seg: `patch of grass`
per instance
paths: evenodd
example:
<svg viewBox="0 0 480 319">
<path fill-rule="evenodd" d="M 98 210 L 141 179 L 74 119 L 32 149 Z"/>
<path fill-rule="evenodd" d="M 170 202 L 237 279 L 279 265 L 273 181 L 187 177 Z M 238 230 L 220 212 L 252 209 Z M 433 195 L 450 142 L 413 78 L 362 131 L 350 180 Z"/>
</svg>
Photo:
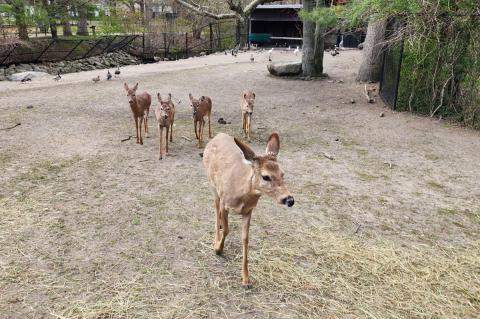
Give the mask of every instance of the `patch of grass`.
<svg viewBox="0 0 480 319">
<path fill-rule="evenodd" d="M 430 181 L 428 182 L 427 183 L 427 184 L 430 188 L 438 190 L 441 190 L 445 188 L 446 187 L 442 184 L 438 182 L 434 181 Z"/>
<path fill-rule="evenodd" d="M 425 154 L 425 158 L 429 160 L 434 161 L 439 160 L 441 157 L 437 155 L 432 153 L 427 153 L 429 154 Z"/>
<path fill-rule="evenodd" d="M 131 221 L 132 225 L 140 225 L 140 217 L 138 216 L 134 216 Z"/>
<path fill-rule="evenodd" d="M 374 181 L 379 179 L 379 176 L 372 175 L 364 172 L 356 171 L 355 170 L 355 174 L 359 177 L 360 180 L 367 182 Z"/>
</svg>

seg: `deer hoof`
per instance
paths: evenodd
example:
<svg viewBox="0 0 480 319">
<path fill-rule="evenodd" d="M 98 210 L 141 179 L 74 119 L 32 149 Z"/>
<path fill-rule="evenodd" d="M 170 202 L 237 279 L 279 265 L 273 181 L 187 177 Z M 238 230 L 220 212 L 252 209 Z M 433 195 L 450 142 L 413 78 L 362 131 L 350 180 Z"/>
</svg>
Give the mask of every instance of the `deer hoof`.
<svg viewBox="0 0 480 319">
<path fill-rule="evenodd" d="M 215 250 L 215 254 L 218 255 L 222 255 L 223 253 L 223 249 L 217 248 L 213 249 Z"/>
<path fill-rule="evenodd" d="M 242 282 L 242 287 L 245 289 L 249 289 L 253 288 L 253 287 L 252 283 L 248 280 L 246 282 Z"/>
</svg>

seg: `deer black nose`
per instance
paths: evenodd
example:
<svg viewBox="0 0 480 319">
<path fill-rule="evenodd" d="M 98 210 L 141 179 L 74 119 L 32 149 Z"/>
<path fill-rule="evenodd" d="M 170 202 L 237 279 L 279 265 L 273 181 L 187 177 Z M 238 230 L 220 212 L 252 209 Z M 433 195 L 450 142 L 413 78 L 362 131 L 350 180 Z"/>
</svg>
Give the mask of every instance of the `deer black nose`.
<svg viewBox="0 0 480 319">
<path fill-rule="evenodd" d="M 249 116 L 251 116 L 253 112 L 248 112 Z"/>
<path fill-rule="evenodd" d="M 288 206 L 288 207 L 292 207 L 294 204 L 294 198 L 290 195 L 282 199 L 282 204 Z"/>
</svg>

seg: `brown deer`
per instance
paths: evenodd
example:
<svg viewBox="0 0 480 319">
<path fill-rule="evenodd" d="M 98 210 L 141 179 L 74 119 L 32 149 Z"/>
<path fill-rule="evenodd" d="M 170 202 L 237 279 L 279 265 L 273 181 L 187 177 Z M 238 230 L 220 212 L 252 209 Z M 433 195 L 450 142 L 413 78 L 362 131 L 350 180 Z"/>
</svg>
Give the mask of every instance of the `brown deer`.
<svg viewBox="0 0 480 319">
<path fill-rule="evenodd" d="M 148 119 L 149 111 L 151 103 L 151 96 L 146 91 L 136 96 L 136 91 L 138 87 L 138 82 L 131 88 L 128 87 L 127 83 L 124 83 L 124 87 L 127 93 L 128 99 L 133 115 L 135 122 L 137 143 L 142 145 L 143 141 L 141 131 L 142 122 L 144 123 L 145 137 L 148 137 Z"/>
<path fill-rule="evenodd" d="M 210 97 L 206 96 L 202 96 L 198 99 L 194 98 L 190 92 L 189 96 L 193 110 L 193 114 L 194 128 L 196 139 L 198 139 L 198 147 L 201 148 L 203 143 L 203 132 L 205 124 L 205 117 L 208 117 L 209 133 L 209 138 L 212 138 L 211 127 L 211 119 L 212 101 Z M 198 133 L 197 130 L 197 123 L 198 125 Z"/>
<path fill-rule="evenodd" d="M 240 103 L 242 114 L 242 125 L 244 136 L 246 136 L 248 141 L 250 141 L 251 121 L 251 117 L 252 117 L 255 98 L 255 94 L 254 92 L 249 90 L 245 90 L 242 94 L 241 103 Z"/>
<path fill-rule="evenodd" d="M 294 200 L 283 181 L 284 174 L 277 162 L 277 156 L 280 147 L 279 134 L 273 133 L 267 140 L 266 155 L 256 155 L 250 147 L 237 139 L 221 132 L 207 144 L 203 154 L 203 161 L 215 198 L 216 215 L 214 249 L 217 254 L 223 253 L 225 239 L 229 232 L 228 219 L 229 209 L 233 209 L 242 216 L 243 223 L 242 230 L 243 252 L 242 275 L 242 285 L 247 288 L 251 287 L 248 269 L 248 247 L 249 229 L 252 212 L 262 194 L 269 196 L 279 203 L 290 207 L 294 205 Z"/>
<path fill-rule="evenodd" d="M 166 128 L 166 134 L 165 138 L 166 142 L 166 152 L 167 156 L 169 152 L 168 148 L 169 130 L 170 132 L 170 142 L 174 141 L 172 137 L 173 131 L 173 127 L 175 111 L 175 107 L 172 101 L 172 97 L 169 92 L 167 101 L 163 101 L 159 92 L 158 94 L 157 92 L 158 104 L 155 110 L 155 115 L 158 123 L 158 127 L 160 146 L 160 154 L 159 159 L 162 160 L 162 142 L 163 128 Z"/>
</svg>

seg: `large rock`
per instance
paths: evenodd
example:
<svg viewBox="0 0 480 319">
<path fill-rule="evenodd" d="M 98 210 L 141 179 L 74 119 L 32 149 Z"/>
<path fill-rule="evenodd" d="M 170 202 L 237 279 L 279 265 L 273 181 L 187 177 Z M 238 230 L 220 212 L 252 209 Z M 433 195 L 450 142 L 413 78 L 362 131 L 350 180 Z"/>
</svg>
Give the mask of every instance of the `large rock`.
<svg viewBox="0 0 480 319">
<path fill-rule="evenodd" d="M 26 77 L 28 76 L 31 79 L 39 78 L 47 76 L 50 76 L 50 74 L 43 72 L 27 71 L 29 72 L 25 72 L 15 73 L 7 77 L 9 81 L 20 81 Z"/>
<path fill-rule="evenodd" d="M 269 72 L 273 75 L 278 76 L 286 76 L 299 75 L 302 71 L 302 66 L 301 62 L 296 63 L 286 62 L 280 62 L 278 63 L 269 63 L 267 67 Z"/>
</svg>

